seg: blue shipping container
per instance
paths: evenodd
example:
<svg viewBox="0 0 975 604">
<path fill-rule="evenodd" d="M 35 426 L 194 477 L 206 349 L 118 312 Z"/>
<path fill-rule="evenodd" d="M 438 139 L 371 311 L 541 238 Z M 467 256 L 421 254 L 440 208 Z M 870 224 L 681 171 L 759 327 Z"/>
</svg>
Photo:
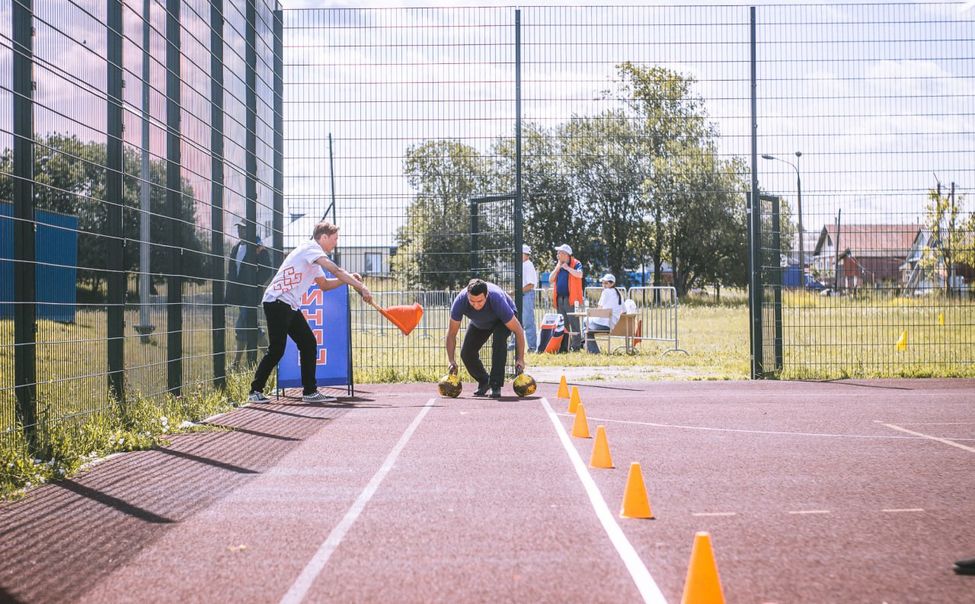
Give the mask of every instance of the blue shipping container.
<svg viewBox="0 0 975 604">
<path fill-rule="evenodd" d="M 76 216 L 66 215 L 36 210 L 35 250 L 36 258 L 35 282 L 37 306 L 36 311 L 37 318 L 69 323 L 75 322 L 76 304 L 78 221 Z M 0 317 L 12 317 L 14 313 L 14 296 L 13 277 L 14 269 L 13 204 L 0 202 Z"/>
</svg>

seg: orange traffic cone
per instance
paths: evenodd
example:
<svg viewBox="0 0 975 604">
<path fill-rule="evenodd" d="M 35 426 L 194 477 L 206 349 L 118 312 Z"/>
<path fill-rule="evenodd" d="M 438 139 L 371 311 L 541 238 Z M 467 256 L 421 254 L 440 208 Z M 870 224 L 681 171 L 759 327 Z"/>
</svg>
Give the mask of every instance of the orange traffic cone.
<svg viewBox="0 0 975 604">
<path fill-rule="evenodd" d="M 725 601 L 720 583 L 717 566 L 713 554 L 709 532 L 696 532 L 693 545 L 681 603 L 686 604 L 723 604 Z"/>
<path fill-rule="evenodd" d="M 581 398 L 579 394 L 578 388 L 576 386 L 572 386 L 571 391 L 571 395 L 569 401 L 568 413 L 576 413 L 577 407 L 581 402 Z"/>
<path fill-rule="evenodd" d="M 565 375 L 563 374 L 561 377 L 556 396 L 557 399 L 569 399 L 569 391 Z"/>
<path fill-rule="evenodd" d="M 633 518 L 654 519 L 651 509 L 645 486 L 640 465 L 638 462 L 632 462 L 630 468 L 624 494 L 623 502 L 619 516 L 626 518 Z"/>
<path fill-rule="evenodd" d="M 572 431 L 572 436 L 579 438 L 591 438 L 588 428 L 588 424 L 585 412 L 584 404 L 580 403 L 578 404 Z"/>
<path fill-rule="evenodd" d="M 605 430 L 604 425 L 598 425 L 597 427 L 595 440 L 590 460 L 590 467 L 597 468 L 614 468 L 613 462 L 611 457 Z"/>
</svg>

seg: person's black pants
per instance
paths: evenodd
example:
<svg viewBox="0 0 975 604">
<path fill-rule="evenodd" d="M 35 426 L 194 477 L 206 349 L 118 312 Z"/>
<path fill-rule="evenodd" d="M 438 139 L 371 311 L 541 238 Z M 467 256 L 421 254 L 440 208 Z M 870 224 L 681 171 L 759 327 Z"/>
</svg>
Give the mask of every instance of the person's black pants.
<svg viewBox="0 0 975 604">
<path fill-rule="evenodd" d="M 291 337 L 297 346 L 299 353 L 301 378 L 304 394 L 311 394 L 317 391 L 316 371 L 317 357 L 317 341 L 301 310 L 293 310 L 287 303 L 276 301 L 263 303 L 268 332 L 268 348 L 256 371 L 251 387 L 251 392 L 263 392 L 270 375 L 285 353 L 287 337 Z"/>
<path fill-rule="evenodd" d="M 486 381 L 491 388 L 499 388 L 503 385 L 507 353 L 506 343 L 511 331 L 502 323 L 498 322 L 493 328 L 481 329 L 469 323 L 461 348 L 461 359 L 470 375 L 482 386 Z M 480 359 L 479 352 L 486 342 L 493 335 L 492 349 L 491 370 L 489 375 Z"/>
</svg>

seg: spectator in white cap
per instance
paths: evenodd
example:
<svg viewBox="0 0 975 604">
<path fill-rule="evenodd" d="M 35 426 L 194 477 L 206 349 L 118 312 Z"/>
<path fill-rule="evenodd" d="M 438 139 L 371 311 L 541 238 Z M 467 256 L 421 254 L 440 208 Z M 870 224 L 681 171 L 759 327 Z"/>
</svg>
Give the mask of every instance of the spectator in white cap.
<svg viewBox="0 0 975 604">
<path fill-rule="evenodd" d="M 564 323 L 571 333 L 570 350 L 575 351 L 582 349 L 579 317 L 570 315 L 574 309 L 574 305 L 583 305 L 583 267 L 580 261 L 572 257 L 572 248 L 567 244 L 561 244 L 555 248 L 557 255 L 557 261 L 549 277 L 553 295 L 553 304 L 558 312 L 563 316 Z"/>
<path fill-rule="evenodd" d="M 536 268 L 530 259 L 531 249 L 529 245 L 523 245 L 523 256 L 522 279 L 523 286 L 522 311 L 521 321 L 526 334 L 526 338 L 528 349 L 534 351 L 537 345 L 537 334 L 534 315 L 535 301 L 535 290 L 538 284 L 538 278 Z"/>
<path fill-rule="evenodd" d="M 231 250 L 228 262 L 225 304 L 238 306 L 239 310 L 235 325 L 236 353 L 231 367 L 237 367 L 241 364 L 243 355 L 247 352 L 256 357 L 256 346 L 260 346 L 265 338 L 258 322 L 257 309 L 263 289 L 273 272 L 269 253 L 258 236 L 253 244 L 246 242 L 246 224 L 242 222 L 236 225 L 238 241 Z M 249 336 L 256 332 L 256 337 L 253 342 L 255 348 L 250 345 Z"/>
<path fill-rule="evenodd" d="M 622 296 L 615 286 L 615 276 L 610 273 L 605 273 L 600 280 L 603 288 L 598 303 L 598 308 L 612 310 L 612 317 L 593 317 L 589 319 L 588 329 L 590 333 L 599 331 L 608 332 L 616 325 L 624 309 Z M 586 347 L 588 353 L 599 353 L 599 349 L 595 338 L 587 338 Z"/>
</svg>

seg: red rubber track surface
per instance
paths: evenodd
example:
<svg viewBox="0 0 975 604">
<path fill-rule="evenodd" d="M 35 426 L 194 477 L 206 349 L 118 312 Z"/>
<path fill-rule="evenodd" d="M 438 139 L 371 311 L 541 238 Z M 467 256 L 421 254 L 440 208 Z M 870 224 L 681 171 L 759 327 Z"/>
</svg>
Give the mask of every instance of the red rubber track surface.
<svg viewBox="0 0 975 604">
<path fill-rule="evenodd" d="M 23 500 L 0 505 L 0 600 L 35 602 L 280 602 L 362 495 L 411 426 L 415 429 L 308 587 L 304 601 L 378 602 L 515 601 L 637 602 L 641 595 L 599 520 L 541 399 L 435 399 L 431 384 L 359 386 L 356 399 L 316 407 L 288 399 L 238 409 L 212 421 L 234 431 L 179 435 L 166 448 L 114 456 L 71 480 L 38 488 Z M 975 554 L 975 380 L 898 380 L 859 382 L 734 382 L 581 384 L 580 391 L 593 435 L 597 424 L 605 425 L 616 470 L 588 469 L 613 515 L 619 510 L 630 461 L 640 461 L 655 520 L 616 519 L 668 601 L 680 601 L 695 531 L 710 531 L 725 597 L 730 602 L 975 602 L 975 578 L 953 575 L 951 562 Z M 547 397 L 565 431 L 573 422 L 553 384 L 541 384 L 538 395 Z M 572 439 L 572 445 L 587 463 L 593 440 Z"/>
</svg>

